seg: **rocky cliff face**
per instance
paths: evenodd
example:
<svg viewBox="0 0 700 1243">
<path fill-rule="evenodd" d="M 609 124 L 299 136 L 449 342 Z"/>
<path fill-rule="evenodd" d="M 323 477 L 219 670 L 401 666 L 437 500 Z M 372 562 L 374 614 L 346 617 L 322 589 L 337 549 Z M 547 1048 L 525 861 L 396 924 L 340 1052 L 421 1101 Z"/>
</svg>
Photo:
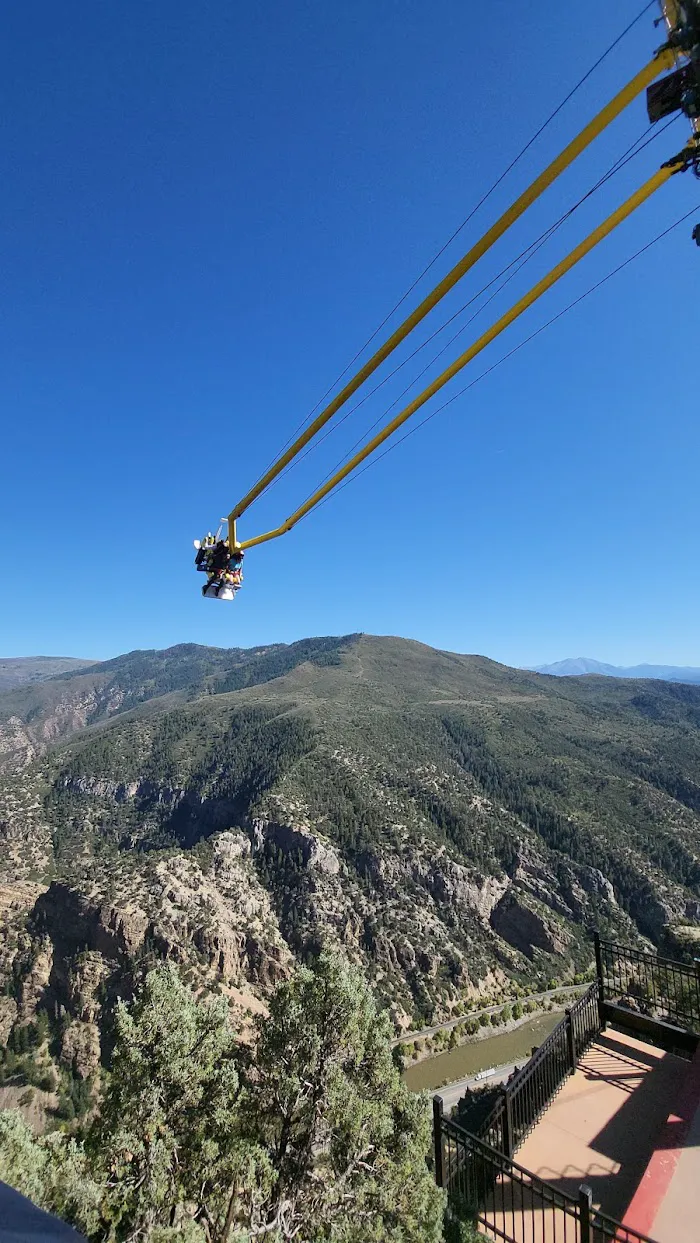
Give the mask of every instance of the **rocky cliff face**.
<svg viewBox="0 0 700 1243">
<path fill-rule="evenodd" d="M 52 744 L 81 730 L 99 716 L 111 716 L 119 712 L 124 703 L 125 693 L 117 688 L 109 688 L 105 691 L 81 686 L 76 678 L 76 684 L 69 689 L 64 697 L 39 716 L 29 714 L 29 720 L 14 714 L 0 722 L 0 771 L 7 773 L 15 772 L 46 752 Z"/>
<path fill-rule="evenodd" d="M 363 965 L 400 1028 L 408 1028 L 421 1017 L 447 1014 L 460 999 L 475 999 L 511 974 L 526 975 L 539 951 L 556 959 L 559 971 L 573 940 L 566 924 L 574 915 L 561 901 L 548 908 L 535 895 L 551 878 L 543 859 L 517 877 L 487 876 L 450 858 L 448 851 L 426 840 L 385 853 L 364 851 L 357 874 L 326 836 L 305 824 L 283 823 L 258 817 L 243 830 L 226 830 L 209 837 L 204 850 L 146 857 L 126 871 L 118 860 L 100 868 L 87 866 L 79 878 L 54 880 L 47 885 L 6 886 L 16 927 L 14 941 L 6 940 L 5 978 L 14 981 L 14 992 L 0 1012 L 5 1039 L 14 1024 L 30 1023 L 42 1009 L 58 1020 L 64 1015 L 60 1059 L 82 1078 L 94 1074 L 101 1058 L 101 1036 L 118 996 L 129 996 L 138 973 L 159 957 L 174 960 L 197 987 L 224 989 L 240 1004 L 253 1009 L 289 971 L 295 954 L 305 954 L 322 940 L 338 945 L 348 957 Z M 269 859 L 277 861 L 274 877 L 266 872 Z"/>
<path fill-rule="evenodd" d="M 13 1025 L 33 1021 L 41 1010 L 62 1023 L 60 1059 L 84 1078 L 94 1073 L 100 1061 L 100 1038 L 118 996 L 130 996 L 136 975 L 159 958 L 177 962 L 196 986 L 227 991 L 239 1004 L 265 997 L 276 983 L 290 972 L 291 954 L 278 929 L 268 898 L 252 868 L 250 840 L 241 833 L 223 832 L 210 842 L 208 851 L 197 858 L 178 853 L 148 861 L 131 877 L 117 868 L 97 869 L 78 884 L 56 879 L 44 887 L 6 888 L 14 897 L 12 911 L 17 917 L 13 953 L 6 939 L 5 978 L 13 982 L 13 995 L 3 998 L 0 1021 L 5 1041 Z"/>
</svg>

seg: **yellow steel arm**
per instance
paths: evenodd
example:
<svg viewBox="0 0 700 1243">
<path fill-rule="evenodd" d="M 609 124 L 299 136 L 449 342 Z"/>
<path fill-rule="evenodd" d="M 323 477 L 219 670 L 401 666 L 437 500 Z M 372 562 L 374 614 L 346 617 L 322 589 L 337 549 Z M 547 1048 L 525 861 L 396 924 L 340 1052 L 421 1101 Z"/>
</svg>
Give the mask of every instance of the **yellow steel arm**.
<svg viewBox="0 0 700 1243">
<path fill-rule="evenodd" d="M 393 351 L 524 212 L 604 129 L 623 111 L 626 106 L 662 72 L 674 65 L 674 53 L 663 48 L 593 119 L 529 186 L 500 218 L 463 257 L 324 409 L 310 425 L 278 459 L 229 514 L 229 524 L 234 522 L 309 442 Z"/>
<path fill-rule="evenodd" d="M 683 154 L 660 169 L 568 255 L 543 278 L 422 392 L 391 420 L 382 431 L 375 436 L 278 528 L 240 543 L 244 550 L 285 534 L 367 458 L 415 413 L 538 299 L 674 174 L 686 166 Z"/>
</svg>

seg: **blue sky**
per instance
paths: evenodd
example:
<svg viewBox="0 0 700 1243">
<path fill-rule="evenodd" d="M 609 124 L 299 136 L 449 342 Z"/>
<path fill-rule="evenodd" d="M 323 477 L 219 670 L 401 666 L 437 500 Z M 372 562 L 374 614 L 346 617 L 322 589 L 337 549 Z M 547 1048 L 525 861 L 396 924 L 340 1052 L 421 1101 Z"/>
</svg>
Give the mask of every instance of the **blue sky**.
<svg viewBox="0 0 700 1243">
<path fill-rule="evenodd" d="M 2 133 L 0 408 L 4 412 L 0 520 L 3 536 L 1 655 L 70 654 L 96 658 L 184 641 L 244 646 L 328 633 L 393 633 L 522 665 L 583 653 L 622 664 L 645 660 L 698 664 L 699 426 L 690 362 L 695 358 L 699 253 L 690 241 L 692 219 L 525 348 L 284 538 L 247 554 L 245 589 L 232 606 L 201 601 L 190 544 L 244 493 L 367 337 L 530 135 L 641 5 L 624 0 L 613 17 L 603 0 L 557 8 L 497 0 L 487 10 L 455 0 L 354 0 L 353 5 L 290 0 L 244 5 L 211 0 L 123 0 L 119 5 L 28 0 L 5 11 L 0 70 Z M 424 293 L 571 136 L 648 58 L 660 39 L 651 11 L 577 95 L 420 284 Z M 474 270 L 410 345 L 414 347 L 575 202 L 646 127 L 641 98 Z M 470 368 L 471 379 L 700 199 L 698 183 L 689 174 L 674 179 Z M 679 121 L 580 209 L 441 359 L 447 362 L 686 140 L 687 122 Z M 416 373 L 422 354 L 259 502 L 240 523 L 242 538 L 276 524 L 296 507 Z"/>
</svg>

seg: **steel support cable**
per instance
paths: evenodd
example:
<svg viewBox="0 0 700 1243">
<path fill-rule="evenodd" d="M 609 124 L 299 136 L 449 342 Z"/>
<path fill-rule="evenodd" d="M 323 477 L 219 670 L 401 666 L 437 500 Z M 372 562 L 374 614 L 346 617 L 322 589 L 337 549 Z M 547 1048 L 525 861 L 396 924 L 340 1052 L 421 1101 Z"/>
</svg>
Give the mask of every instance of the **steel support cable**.
<svg viewBox="0 0 700 1243">
<path fill-rule="evenodd" d="M 383 451 L 369 461 L 351 477 L 344 481 L 319 503 L 316 508 L 320 508 L 353 483 L 370 468 L 386 457 L 414 434 L 428 424 L 431 420 L 464 395 L 554 324 L 667 236 L 697 212 L 700 207 L 699 203 L 679 218 L 670 226 L 658 234 L 642 247 L 562 309 L 481 373 L 473 380 L 449 398 L 406 432 Z"/>
<path fill-rule="evenodd" d="M 578 208 L 680 118 L 673 116 L 663 126 L 649 134 L 648 126 L 596 183 L 552 225 L 524 250 L 437 329 L 419 346 L 361 398 L 318 438 L 308 445 L 305 450 L 292 461 L 269 487 L 273 487 L 289 474 L 330 436 L 354 413 L 430 343 L 504 275 L 510 272 L 494 291 L 432 357 L 325 475 L 321 483 L 332 476 L 354 451 L 389 414 L 398 403 L 488 306 Z"/>
<path fill-rule="evenodd" d="M 650 9 L 656 5 L 657 0 L 650 0 L 611 43 L 556 107 L 483 195 L 411 284 L 345 367 L 321 396 L 312 409 L 299 424 L 256 482 L 256 486 L 309 422 L 322 404 L 418 285 L 476 214 L 573 97 L 618 45 Z"/>
<path fill-rule="evenodd" d="M 319 436 L 309 443 L 267 487 L 268 492 L 283 480 L 302 462 L 342 426 L 346 421 L 461 315 L 509 272 L 510 276 L 500 284 L 494 294 L 486 300 L 421 371 L 343 457 L 338 466 L 390 411 L 396 403 L 422 376 L 425 372 L 492 301 L 495 297 L 551 237 L 564 222 L 594 193 L 678 119 L 674 116 L 662 128 L 656 129 L 648 138 L 649 126 L 615 162 L 603 177 L 553 224 L 523 250 L 435 330 L 418 346 L 350 407 Z"/>
<path fill-rule="evenodd" d="M 332 434 L 355 412 L 431 342 L 505 274 L 510 272 L 492 293 L 429 360 L 390 404 L 382 412 L 324 476 L 322 483 L 332 476 L 355 450 L 389 414 L 398 403 L 503 290 L 579 207 L 677 121 L 679 117 L 674 115 L 659 129 L 649 134 L 648 128 L 637 138 L 596 183 L 551 226 L 477 293 L 365 395 L 291 463 L 271 486 L 280 481 Z"/>
<path fill-rule="evenodd" d="M 464 323 L 460 328 L 417 374 L 339 461 L 324 478 L 328 478 L 354 449 L 367 436 L 445 351 L 475 320 L 550 238 L 566 217 L 562 217 L 556 225 L 552 226 L 481 289 L 437 329 L 419 346 L 351 407 L 318 438 L 309 444 L 284 470 L 268 487 L 267 491 L 287 477 L 292 471 L 333 434 L 355 413 L 452 323 L 491 288 L 506 272 L 510 273 Z"/>
<path fill-rule="evenodd" d="M 656 76 L 674 64 L 673 52 L 663 48 L 580 132 L 531 184 L 462 258 L 344 387 L 303 433 L 232 510 L 229 516 L 229 539 L 235 543 L 235 521 L 268 485 L 332 417 L 393 351 L 525 211 Z"/>
<path fill-rule="evenodd" d="M 677 161 L 669 162 L 656 172 L 652 176 L 527 293 L 522 297 L 424 390 L 400 412 L 334 476 L 277 528 L 241 543 L 244 550 L 285 534 L 320 502 L 429 400 L 575 265 L 678 171 L 686 165 L 680 156 Z"/>
</svg>

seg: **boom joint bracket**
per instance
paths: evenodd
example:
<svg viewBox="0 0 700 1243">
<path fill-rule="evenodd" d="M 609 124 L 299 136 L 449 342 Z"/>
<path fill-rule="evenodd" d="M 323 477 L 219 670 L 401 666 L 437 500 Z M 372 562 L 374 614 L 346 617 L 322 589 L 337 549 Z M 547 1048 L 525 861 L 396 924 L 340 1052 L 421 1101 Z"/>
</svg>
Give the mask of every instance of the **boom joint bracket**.
<svg viewBox="0 0 700 1243">
<path fill-rule="evenodd" d="M 661 168 L 671 168 L 675 172 L 684 172 L 691 168 L 694 172 L 696 176 L 700 177 L 700 134 L 698 138 L 694 139 L 681 151 L 662 164 Z"/>
</svg>

